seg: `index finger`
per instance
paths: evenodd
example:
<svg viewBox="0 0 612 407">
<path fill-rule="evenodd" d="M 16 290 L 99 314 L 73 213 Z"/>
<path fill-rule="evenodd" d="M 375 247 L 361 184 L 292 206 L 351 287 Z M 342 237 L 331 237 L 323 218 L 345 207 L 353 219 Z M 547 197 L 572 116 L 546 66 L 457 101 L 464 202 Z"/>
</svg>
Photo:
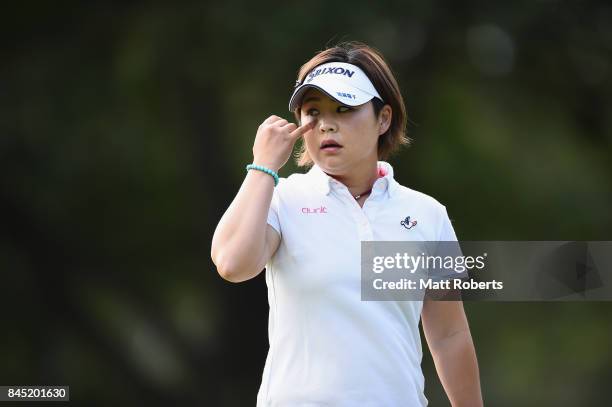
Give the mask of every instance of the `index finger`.
<svg viewBox="0 0 612 407">
<path fill-rule="evenodd" d="M 315 126 L 316 122 L 317 121 L 313 120 L 303 125 L 298 127 L 297 129 L 290 133 L 290 135 L 294 138 L 298 138 L 310 130 Z"/>
</svg>

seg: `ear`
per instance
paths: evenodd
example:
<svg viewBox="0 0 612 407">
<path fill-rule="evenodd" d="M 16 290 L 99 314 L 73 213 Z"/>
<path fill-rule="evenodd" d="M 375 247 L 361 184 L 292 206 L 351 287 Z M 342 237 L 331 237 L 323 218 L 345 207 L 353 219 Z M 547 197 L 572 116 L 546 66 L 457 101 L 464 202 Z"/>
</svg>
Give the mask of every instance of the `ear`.
<svg viewBox="0 0 612 407">
<path fill-rule="evenodd" d="M 389 128 L 391 124 L 392 114 L 392 110 L 391 105 L 385 104 L 379 113 L 378 118 L 379 136 L 385 133 Z"/>
</svg>

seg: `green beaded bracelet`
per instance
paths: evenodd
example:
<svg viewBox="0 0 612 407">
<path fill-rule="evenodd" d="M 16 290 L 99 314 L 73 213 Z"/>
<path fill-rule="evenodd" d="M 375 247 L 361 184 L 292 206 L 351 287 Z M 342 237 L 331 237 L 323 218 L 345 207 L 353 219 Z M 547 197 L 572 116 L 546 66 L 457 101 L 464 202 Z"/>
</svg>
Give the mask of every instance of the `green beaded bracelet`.
<svg viewBox="0 0 612 407">
<path fill-rule="evenodd" d="M 250 169 L 261 171 L 273 177 L 274 181 L 274 185 L 277 186 L 279 182 L 279 178 L 278 174 L 274 171 L 265 167 L 259 165 L 253 164 L 249 164 L 245 167 L 247 171 L 252 170 Z"/>
</svg>

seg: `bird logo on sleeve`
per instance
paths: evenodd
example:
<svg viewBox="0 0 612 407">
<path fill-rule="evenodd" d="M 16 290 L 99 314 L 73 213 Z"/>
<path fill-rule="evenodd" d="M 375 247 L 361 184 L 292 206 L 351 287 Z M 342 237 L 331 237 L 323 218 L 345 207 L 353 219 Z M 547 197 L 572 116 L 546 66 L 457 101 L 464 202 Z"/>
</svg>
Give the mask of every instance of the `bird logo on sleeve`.
<svg viewBox="0 0 612 407">
<path fill-rule="evenodd" d="M 411 217 L 409 216 L 408 216 L 399 223 L 407 229 L 410 229 L 417 225 L 417 221 L 415 220 L 410 221 Z"/>
</svg>

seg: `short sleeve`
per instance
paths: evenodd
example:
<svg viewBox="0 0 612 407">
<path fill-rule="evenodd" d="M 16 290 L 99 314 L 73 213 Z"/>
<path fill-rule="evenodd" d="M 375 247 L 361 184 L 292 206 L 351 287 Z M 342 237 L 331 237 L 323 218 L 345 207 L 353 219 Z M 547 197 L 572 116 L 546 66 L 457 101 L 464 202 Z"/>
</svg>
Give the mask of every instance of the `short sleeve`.
<svg viewBox="0 0 612 407">
<path fill-rule="evenodd" d="M 442 215 L 442 223 L 439 235 L 437 241 L 458 241 L 456 234 L 452 225 L 445 207 L 443 205 L 442 210 L 443 214 Z"/>
<path fill-rule="evenodd" d="M 268 214 L 267 223 L 275 229 L 280 236 L 281 232 L 279 216 L 279 205 L 278 190 L 279 189 L 275 188 L 271 202 L 270 208 Z"/>
<path fill-rule="evenodd" d="M 445 258 L 452 257 L 456 259 L 463 257 L 463 254 L 455 232 L 445 207 L 442 205 L 441 214 L 441 224 L 437 245 L 436 255 Z M 435 269 L 430 272 L 430 276 L 434 281 L 447 280 L 451 278 L 465 278 L 468 274 L 463 271 L 457 271 L 453 269 L 449 269 L 445 267 Z M 445 242 L 452 242 L 450 243 L 443 243 Z"/>
</svg>

